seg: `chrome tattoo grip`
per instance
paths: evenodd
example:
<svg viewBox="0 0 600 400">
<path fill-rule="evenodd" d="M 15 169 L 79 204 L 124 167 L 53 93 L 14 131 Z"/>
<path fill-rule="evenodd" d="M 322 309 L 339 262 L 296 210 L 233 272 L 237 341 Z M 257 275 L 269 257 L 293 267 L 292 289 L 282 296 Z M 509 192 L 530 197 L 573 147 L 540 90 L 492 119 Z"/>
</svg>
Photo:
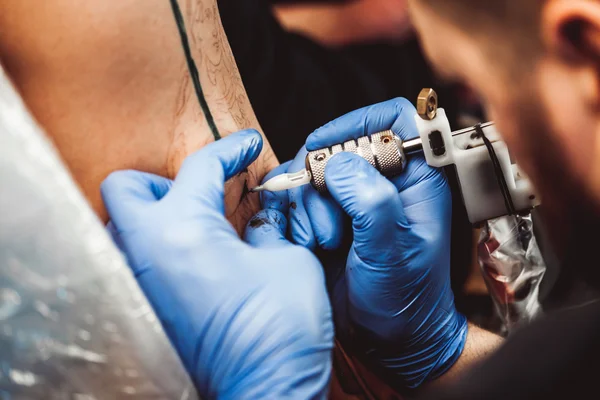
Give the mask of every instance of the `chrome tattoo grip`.
<svg viewBox="0 0 600 400">
<path fill-rule="evenodd" d="M 327 191 L 325 180 L 325 169 L 328 162 L 333 155 L 342 152 L 349 152 L 354 153 L 362 157 L 386 177 L 391 177 L 399 175 L 404 169 L 406 162 L 406 158 L 404 153 L 401 139 L 391 131 L 389 130 L 352 140 L 326 148 L 309 152 L 306 158 L 306 168 L 310 173 L 312 178 L 311 183 L 318 191 L 323 193 Z"/>
</svg>

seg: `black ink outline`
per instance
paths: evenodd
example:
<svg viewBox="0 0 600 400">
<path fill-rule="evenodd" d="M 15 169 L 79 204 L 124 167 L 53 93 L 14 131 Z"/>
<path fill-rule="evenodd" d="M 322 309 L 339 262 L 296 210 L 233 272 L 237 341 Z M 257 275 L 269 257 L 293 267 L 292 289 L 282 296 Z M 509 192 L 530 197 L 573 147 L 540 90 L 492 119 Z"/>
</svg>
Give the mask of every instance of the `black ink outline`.
<svg viewBox="0 0 600 400">
<path fill-rule="evenodd" d="M 222 138 L 219 132 L 214 119 L 204 95 L 200 81 L 197 67 L 191 53 L 190 47 L 184 20 L 180 9 L 177 0 L 170 0 L 171 5 L 178 29 L 188 68 L 199 103 L 206 119 L 209 127 L 216 141 Z"/>
</svg>

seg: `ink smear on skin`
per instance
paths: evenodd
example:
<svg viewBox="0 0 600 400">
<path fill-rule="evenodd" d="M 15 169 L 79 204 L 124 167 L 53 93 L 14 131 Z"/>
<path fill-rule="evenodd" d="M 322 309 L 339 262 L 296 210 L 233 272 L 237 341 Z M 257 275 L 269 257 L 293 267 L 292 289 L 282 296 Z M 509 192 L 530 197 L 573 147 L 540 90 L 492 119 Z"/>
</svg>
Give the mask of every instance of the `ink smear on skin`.
<svg viewBox="0 0 600 400">
<path fill-rule="evenodd" d="M 243 183 L 242 193 L 240 198 L 240 202 L 242 201 L 251 193 L 249 188 L 248 185 L 248 178 L 244 179 L 244 185 Z M 248 168 L 245 168 L 244 170 L 240 172 L 237 176 L 240 177 L 244 174 L 248 174 L 249 172 Z"/>
<path fill-rule="evenodd" d="M 242 190 L 243 190 L 241 197 L 241 200 L 244 200 L 250 193 L 250 191 L 248 187 L 248 183 L 247 180 L 245 180 L 243 186 Z"/>
<path fill-rule="evenodd" d="M 257 228 L 262 226 L 268 223 L 269 222 L 264 219 L 259 217 L 255 217 L 250 221 L 249 226 L 252 228 Z"/>
</svg>

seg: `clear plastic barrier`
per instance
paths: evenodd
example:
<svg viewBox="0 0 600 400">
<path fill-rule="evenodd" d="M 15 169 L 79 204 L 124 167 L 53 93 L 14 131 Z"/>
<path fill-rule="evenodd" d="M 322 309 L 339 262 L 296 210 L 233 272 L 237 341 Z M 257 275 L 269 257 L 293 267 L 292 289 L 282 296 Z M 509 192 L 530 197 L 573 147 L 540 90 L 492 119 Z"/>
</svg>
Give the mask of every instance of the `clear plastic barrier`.
<svg viewBox="0 0 600 400">
<path fill-rule="evenodd" d="M 104 399 L 196 399 L 196 394 L 174 351 L 119 252 L 113 245 L 104 227 L 92 212 L 50 143 L 32 119 L 4 73 L 0 70 L 0 399 L 74 399 L 81 400 Z"/>
</svg>

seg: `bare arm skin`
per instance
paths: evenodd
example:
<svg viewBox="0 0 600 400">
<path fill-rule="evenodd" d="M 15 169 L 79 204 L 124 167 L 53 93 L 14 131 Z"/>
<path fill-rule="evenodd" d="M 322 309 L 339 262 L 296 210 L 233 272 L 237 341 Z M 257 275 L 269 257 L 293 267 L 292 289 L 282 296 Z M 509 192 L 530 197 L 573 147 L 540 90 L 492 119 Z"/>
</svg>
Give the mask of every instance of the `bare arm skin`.
<svg viewBox="0 0 600 400">
<path fill-rule="evenodd" d="M 76 0 L 18 1 L 0 0 L 0 59 L 34 115 L 54 141 L 64 159 L 98 215 L 106 222 L 107 216 L 99 192 L 99 184 L 113 170 L 132 168 L 171 177 L 175 177 L 184 157 L 214 140 L 194 93 L 169 0 L 80 1 Z M 260 128 L 247 97 L 220 21 L 216 0 L 178 0 L 185 19 L 192 53 L 196 61 L 207 102 L 222 136 L 246 128 Z M 259 207 L 258 196 L 246 194 L 245 187 L 252 187 L 278 162 L 266 142 L 262 155 L 249 171 L 228 183 L 226 195 L 228 216 L 239 231 Z"/>
<path fill-rule="evenodd" d="M 469 323 L 468 328 L 467 340 L 463 351 L 460 357 L 451 369 L 431 384 L 434 385 L 449 383 L 457 380 L 466 372 L 479 363 L 483 361 L 500 347 L 504 341 L 501 337 L 494 334 Z"/>
<path fill-rule="evenodd" d="M 334 353 L 335 367 L 332 382 L 331 397 L 337 399 L 381 399 L 392 398 L 399 399 L 404 398 L 364 364 L 353 354 L 345 352 L 339 345 Z M 469 324 L 467 340 L 462 354 L 453 367 L 444 375 L 421 388 L 418 392 L 434 389 L 456 382 L 465 374 L 497 350 L 503 344 L 503 338 L 480 328 L 473 324 Z"/>
</svg>

